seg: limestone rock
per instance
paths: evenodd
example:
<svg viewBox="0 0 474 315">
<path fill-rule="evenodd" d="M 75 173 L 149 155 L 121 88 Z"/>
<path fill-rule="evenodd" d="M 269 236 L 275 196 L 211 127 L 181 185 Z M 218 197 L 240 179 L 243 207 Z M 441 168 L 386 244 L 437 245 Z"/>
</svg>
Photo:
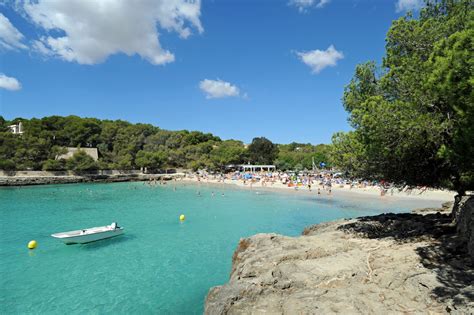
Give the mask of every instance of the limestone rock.
<svg viewBox="0 0 474 315">
<path fill-rule="evenodd" d="M 461 254 L 441 251 L 440 242 L 436 233 L 429 234 L 438 229 L 422 226 L 434 224 L 446 227 L 447 233 L 453 229 L 447 215 L 434 214 L 429 221 L 409 214 L 398 219 L 396 215 L 386 215 L 370 223 L 375 226 L 380 225 L 376 230 L 386 225 L 398 230 L 404 225 L 408 226 L 398 239 L 395 233 L 369 238 L 350 229 L 362 221 L 355 220 L 331 222 L 306 228 L 302 236 L 294 238 L 273 234 L 260 234 L 241 240 L 234 254 L 229 283 L 211 289 L 206 299 L 205 314 L 331 314 L 335 313 L 350 314 L 396 314 L 400 313 L 421 314 L 465 314 L 474 308 L 472 300 L 474 273 Z"/>
</svg>

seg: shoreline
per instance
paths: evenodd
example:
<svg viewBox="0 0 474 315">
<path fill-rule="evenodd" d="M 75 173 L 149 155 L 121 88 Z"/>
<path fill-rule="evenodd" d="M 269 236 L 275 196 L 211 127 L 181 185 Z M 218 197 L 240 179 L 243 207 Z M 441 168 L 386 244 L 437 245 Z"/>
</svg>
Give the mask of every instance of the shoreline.
<svg viewBox="0 0 474 315">
<path fill-rule="evenodd" d="M 355 187 L 350 190 L 349 185 L 344 185 L 344 188 L 337 185 L 332 186 L 332 191 L 330 195 L 322 186 L 316 185 L 313 186 L 311 191 L 306 187 L 302 186 L 297 189 L 293 187 L 289 187 L 280 183 L 269 184 L 266 186 L 261 186 L 260 183 L 250 186 L 249 184 L 245 185 L 242 181 L 232 180 L 219 181 L 214 179 L 208 179 L 199 181 L 195 178 L 184 177 L 180 180 L 183 182 L 190 182 L 200 184 L 222 185 L 229 186 L 235 186 L 243 189 L 278 192 L 294 193 L 312 195 L 317 195 L 318 188 L 320 189 L 321 195 L 325 197 L 330 196 L 347 196 L 374 197 L 387 200 L 409 199 L 428 200 L 432 201 L 449 202 L 453 201 L 454 197 L 457 193 L 453 191 L 434 189 L 428 189 L 423 192 L 419 190 L 415 189 L 406 192 L 394 190 L 393 195 L 390 192 L 383 196 L 380 195 L 380 191 L 376 187 L 357 188 Z"/>
<path fill-rule="evenodd" d="M 68 172 L 20 171 L 12 172 L 0 171 L 0 186 L 23 186 L 38 185 L 98 182 L 103 183 L 145 181 L 168 181 L 177 179 L 181 182 L 187 182 L 199 184 L 204 184 L 221 185 L 238 187 L 242 189 L 305 194 L 316 196 L 319 188 L 321 196 L 354 196 L 374 197 L 388 200 L 407 199 L 412 199 L 436 201 L 444 202 L 449 201 L 453 201 L 457 193 L 453 191 L 429 188 L 423 191 L 419 189 L 411 189 L 404 191 L 396 189 L 389 190 L 385 195 L 381 196 L 380 189 L 374 186 L 360 187 L 351 187 L 348 185 L 332 185 L 330 194 L 322 185 L 314 184 L 310 192 L 307 186 L 289 187 L 279 182 L 272 183 L 268 183 L 263 187 L 260 182 L 252 185 L 249 182 L 245 184 L 242 180 L 237 180 L 227 179 L 223 181 L 215 179 L 203 179 L 199 180 L 195 177 L 190 177 L 183 172 L 168 174 L 145 174 L 139 171 L 101 171 L 79 174 Z"/>
<path fill-rule="evenodd" d="M 163 180 L 168 181 L 177 178 L 184 177 L 184 173 L 164 174 L 148 174 L 138 173 L 116 172 L 110 172 L 110 174 L 99 174 L 95 173 L 79 174 L 69 174 L 55 175 L 50 172 L 40 172 L 45 174 L 43 175 L 28 175 L 26 171 L 21 175 L 0 175 L 0 187 L 13 187 L 39 185 L 62 184 L 87 183 L 108 183 L 121 182 L 158 181 Z"/>
</svg>

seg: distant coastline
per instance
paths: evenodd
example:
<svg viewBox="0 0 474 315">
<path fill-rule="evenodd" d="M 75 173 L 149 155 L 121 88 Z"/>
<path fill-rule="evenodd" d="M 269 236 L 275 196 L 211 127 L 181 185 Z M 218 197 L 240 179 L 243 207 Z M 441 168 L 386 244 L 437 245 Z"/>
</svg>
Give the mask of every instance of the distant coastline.
<svg viewBox="0 0 474 315">
<path fill-rule="evenodd" d="M 0 186 L 23 186 L 36 185 L 59 184 L 79 183 L 90 182 L 105 182 L 103 183 L 114 182 L 143 181 L 164 180 L 169 180 L 176 178 L 183 177 L 185 173 L 161 174 L 145 174 L 138 170 L 123 171 L 115 170 L 104 170 L 91 172 L 77 173 L 66 171 L 59 171 L 55 172 L 51 171 L 0 171 Z"/>
<path fill-rule="evenodd" d="M 76 183 L 98 182 L 105 183 L 121 182 L 144 181 L 166 181 L 177 179 L 196 184 L 226 185 L 231 185 L 246 189 L 277 191 L 289 193 L 308 193 L 316 195 L 319 188 L 323 197 L 329 194 L 322 186 L 314 185 L 310 191 L 307 186 L 302 186 L 297 188 L 288 186 L 278 182 L 264 186 L 259 183 L 251 185 L 238 180 L 228 180 L 222 181 L 215 179 L 201 179 L 199 182 L 196 177 L 191 177 L 184 172 L 179 172 L 171 174 L 146 174 L 138 170 L 101 170 L 92 172 L 76 173 L 69 171 L 0 171 L 0 186 L 21 186 Z M 435 189 L 430 188 L 424 191 L 417 189 L 413 189 L 405 191 L 394 190 L 385 196 L 381 197 L 380 192 L 377 188 L 371 186 L 363 188 L 359 188 L 355 187 L 351 188 L 347 185 L 334 185 L 332 188 L 332 195 L 336 196 L 341 195 L 348 195 L 391 199 L 402 198 L 412 198 L 428 200 L 452 201 L 457 192 L 447 190 Z"/>
</svg>

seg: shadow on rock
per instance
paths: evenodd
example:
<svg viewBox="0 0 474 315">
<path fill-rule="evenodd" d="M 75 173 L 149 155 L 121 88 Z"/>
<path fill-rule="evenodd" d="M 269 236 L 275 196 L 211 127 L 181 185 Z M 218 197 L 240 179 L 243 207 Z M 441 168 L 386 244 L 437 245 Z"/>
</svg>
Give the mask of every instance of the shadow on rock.
<svg viewBox="0 0 474 315">
<path fill-rule="evenodd" d="M 442 285 L 433 289 L 432 293 L 442 302 L 447 302 L 447 311 L 455 310 L 457 305 L 468 305 L 474 301 L 474 265 L 468 253 L 466 241 L 456 233 L 456 227 L 450 215 L 437 212 L 424 215 L 407 213 L 399 214 L 383 214 L 376 216 L 358 218 L 358 221 L 340 226 L 338 229 L 368 238 L 375 239 L 391 237 L 400 242 L 423 242 L 416 250 L 420 257 L 420 261 L 425 268 L 433 270 L 436 274 L 438 280 Z"/>
</svg>

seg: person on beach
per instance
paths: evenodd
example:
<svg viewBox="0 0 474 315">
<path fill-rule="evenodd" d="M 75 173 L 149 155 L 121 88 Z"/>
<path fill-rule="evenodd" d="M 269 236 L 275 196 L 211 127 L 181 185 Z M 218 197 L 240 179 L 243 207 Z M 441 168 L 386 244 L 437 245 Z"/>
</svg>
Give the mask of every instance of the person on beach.
<svg viewBox="0 0 474 315">
<path fill-rule="evenodd" d="M 317 193 L 319 196 L 321 194 L 320 189 L 319 187 Z"/>
</svg>

